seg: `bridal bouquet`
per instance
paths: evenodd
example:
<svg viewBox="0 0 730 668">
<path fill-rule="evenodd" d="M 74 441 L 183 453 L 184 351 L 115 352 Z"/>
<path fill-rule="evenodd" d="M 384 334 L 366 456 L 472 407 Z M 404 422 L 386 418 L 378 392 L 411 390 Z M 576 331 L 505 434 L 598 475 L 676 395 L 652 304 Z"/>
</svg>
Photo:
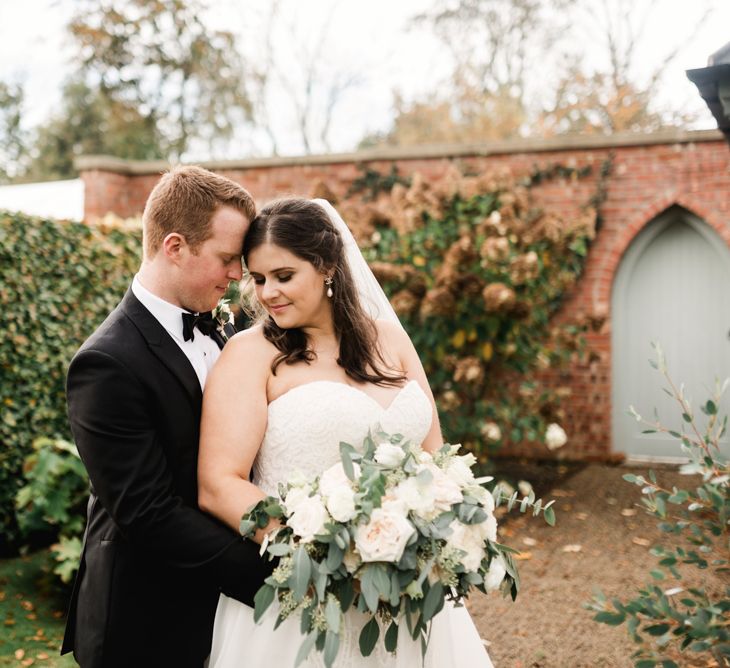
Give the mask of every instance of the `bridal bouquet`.
<svg viewBox="0 0 730 668">
<path fill-rule="evenodd" d="M 359 635 L 360 651 L 365 657 L 371 653 L 380 637 L 380 621 L 385 629 L 384 644 L 388 651 L 396 651 L 399 624 L 404 624 L 425 655 L 430 621 L 441 610 L 447 598 L 458 603 L 474 587 L 484 592 L 500 588 L 515 597 L 520 583 L 509 548 L 496 542 L 495 500 L 482 485 L 492 478 L 475 478 L 472 468 L 476 460 L 472 454 L 458 455 L 459 445 L 446 445 L 432 455 L 399 436 L 379 432 L 367 437 L 359 453 L 351 444 L 340 443 L 341 461 L 313 480 L 291 480 L 279 489 L 279 498 L 269 497 L 259 502 L 241 521 L 241 534 L 248 535 L 267 526 L 273 517 L 283 524 L 264 543 L 261 548 L 281 561 L 255 597 L 255 621 L 278 599 L 277 625 L 295 612 L 301 615 L 301 631 L 305 637 L 295 662 L 298 666 L 314 647 L 324 652 L 325 665 L 331 667 L 337 654 L 344 625 L 343 614 L 352 607 L 371 616 Z M 523 499 L 523 512 L 527 501 L 539 513 L 541 504 L 532 497 Z M 553 512 L 548 503 L 546 518 L 549 522 Z"/>
</svg>

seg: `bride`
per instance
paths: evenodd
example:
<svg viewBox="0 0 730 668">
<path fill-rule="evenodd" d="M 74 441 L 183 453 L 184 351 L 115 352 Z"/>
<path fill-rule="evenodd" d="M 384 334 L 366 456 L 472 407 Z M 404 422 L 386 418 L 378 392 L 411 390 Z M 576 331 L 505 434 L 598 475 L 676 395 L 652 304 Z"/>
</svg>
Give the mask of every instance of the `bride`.
<svg viewBox="0 0 730 668">
<path fill-rule="evenodd" d="M 198 472 L 200 507 L 237 530 L 244 511 L 266 496 L 277 494 L 278 484 L 297 474 L 313 478 L 339 460 L 339 442 L 361 443 L 371 427 L 379 423 L 386 432 L 402 434 L 431 452 L 443 445 L 436 408 L 420 359 L 358 249 L 352 235 L 334 208 L 324 200 L 284 199 L 266 206 L 252 222 L 244 243 L 243 255 L 263 313 L 262 322 L 230 339 L 207 382 L 204 399 Z M 209 668 L 259 667 L 293 668 L 302 639 L 299 620 L 289 616 L 275 631 L 276 609 L 272 605 L 258 624 L 253 622 L 253 609 L 221 594 L 216 615 Z M 431 668 L 492 666 L 467 609 L 448 605 L 433 619 L 425 665 Z M 358 638 L 367 617 L 352 608 L 345 615 L 345 628 L 337 657 L 336 666 L 404 668 L 422 664 L 420 643 L 412 640 L 404 624 L 400 625 L 397 653 L 389 654 L 380 642 L 369 657 L 361 657 Z M 323 666 L 321 654 L 313 650 L 302 666 Z M 256 533 L 255 540 L 260 543 L 272 525 Z"/>
</svg>

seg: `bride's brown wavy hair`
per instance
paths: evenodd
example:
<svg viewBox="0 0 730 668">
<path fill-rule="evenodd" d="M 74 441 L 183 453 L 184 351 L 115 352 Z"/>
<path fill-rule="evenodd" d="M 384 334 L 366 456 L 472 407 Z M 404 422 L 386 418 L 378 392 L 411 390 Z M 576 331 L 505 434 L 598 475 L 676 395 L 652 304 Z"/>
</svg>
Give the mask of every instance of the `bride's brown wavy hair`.
<svg viewBox="0 0 730 668">
<path fill-rule="evenodd" d="M 313 201 L 300 198 L 287 198 L 272 202 L 265 206 L 252 221 L 244 241 L 243 257 L 246 264 L 251 251 L 265 243 L 271 243 L 287 250 L 325 274 L 332 272 L 333 282 L 331 286 L 333 293 L 331 300 L 334 327 L 339 344 L 338 363 L 350 378 L 360 382 L 397 386 L 407 379 L 404 375 L 390 372 L 379 345 L 376 325 L 363 309 L 345 255 L 343 240 L 324 208 Z M 302 361 L 308 364 L 316 359 L 316 355 L 309 347 L 306 334 L 299 328 L 281 329 L 261 307 L 258 314 L 263 323 L 263 334 L 280 352 L 271 364 L 274 375 L 280 363 L 292 364 Z"/>
</svg>

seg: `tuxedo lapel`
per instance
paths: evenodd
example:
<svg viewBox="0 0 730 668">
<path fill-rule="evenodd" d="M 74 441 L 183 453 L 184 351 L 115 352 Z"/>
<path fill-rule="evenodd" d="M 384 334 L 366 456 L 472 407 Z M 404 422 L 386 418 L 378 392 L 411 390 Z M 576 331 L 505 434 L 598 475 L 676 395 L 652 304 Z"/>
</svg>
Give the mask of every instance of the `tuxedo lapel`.
<svg viewBox="0 0 730 668">
<path fill-rule="evenodd" d="M 135 296 L 130 288 L 121 302 L 120 307 L 141 333 L 151 350 L 179 381 L 183 386 L 190 397 L 195 408 L 199 411 L 202 401 L 202 392 L 198 378 L 189 360 L 180 348 L 160 323 L 142 304 Z"/>
</svg>

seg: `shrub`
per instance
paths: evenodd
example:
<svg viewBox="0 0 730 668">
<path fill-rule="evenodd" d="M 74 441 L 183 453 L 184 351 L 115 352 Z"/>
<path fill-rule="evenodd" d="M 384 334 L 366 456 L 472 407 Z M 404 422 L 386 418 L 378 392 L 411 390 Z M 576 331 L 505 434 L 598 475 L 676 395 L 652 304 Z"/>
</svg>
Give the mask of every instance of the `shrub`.
<svg viewBox="0 0 730 668">
<path fill-rule="evenodd" d="M 727 583 L 730 570 L 730 537 L 728 531 L 730 516 L 730 464 L 720 453 L 719 443 L 727 428 L 727 415 L 721 420 L 718 415 L 720 400 L 730 381 L 717 388 L 714 396 L 700 407 L 706 418 L 703 430 L 698 425 L 694 411 L 682 391 L 670 379 L 661 349 L 656 346 L 658 360 L 653 366 L 661 372 L 669 386 L 664 390 L 675 399 L 686 429 L 679 432 L 645 420 L 632 407 L 631 414 L 648 427 L 644 433 L 662 432 L 678 439 L 680 451 L 690 459 L 681 469 L 683 473 L 701 475 L 701 483 L 692 489 L 664 488 L 651 470 L 648 477 L 626 474 L 624 479 L 642 488 L 642 502 L 646 511 L 659 519 L 658 527 L 666 536 L 666 544 L 652 547 L 651 552 L 658 560 L 658 569 L 650 571 L 653 581 L 628 602 L 613 598 L 611 610 L 603 593 L 599 591 L 587 607 L 597 612 L 594 618 L 597 622 L 613 625 L 627 624 L 629 634 L 640 647 L 635 654 L 635 668 L 678 668 L 675 659 L 692 652 L 707 665 L 727 666 L 730 655 L 730 587 L 711 588 L 709 584 L 694 587 L 683 584 L 683 574 L 690 567 L 703 571 L 712 570 L 718 582 Z"/>
<path fill-rule="evenodd" d="M 571 321 L 556 327 L 550 320 L 583 271 L 588 247 L 594 236 L 610 162 L 606 162 L 596 180 L 597 190 L 574 219 L 564 219 L 537 206 L 532 187 L 555 178 L 579 180 L 591 171 L 555 165 L 518 178 L 506 172 L 469 176 L 453 171 L 437 183 L 427 183 L 417 175 L 407 182 L 392 172 L 378 181 L 370 169 L 359 182 L 363 197 L 342 202 L 340 208 L 418 350 L 436 398 L 446 439 L 462 443 L 483 460 L 488 450 L 479 444 L 486 443 L 494 448 L 505 442 L 542 442 L 552 449 L 565 443 L 563 431 L 557 424 L 546 438 L 549 424 L 563 421 L 561 399 L 570 389 L 551 386 L 542 379 L 547 370 L 565 365 L 582 347 L 588 320 Z"/>
<path fill-rule="evenodd" d="M 109 224 L 92 227 L 81 223 L 45 220 L 18 214 L 0 213 L 0 331 L 4 332 L 0 340 L 0 398 L 3 413 L 0 422 L 0 552 L 16 548 L 20 538 L 14 510 L 15 497 L 23 483 L 21 468 L 25 459 L 32 451 L 32 443 L 39 436 L 55 439 L 70 439 L 65 402 L 65 377 L 69 361 L 77 349 L 121 299 L 138 265 L 141 254 L 141 231 L 138 226 Z"/>
<path fill-rule="evenodd" d="M 89 492 L 86 471 L 74 444 L 63 440 L 40 438 L 33 443 L 33 452 L 25 459 L 24 474 L 27 482 L 18 492 L 16 497 L 18 525 L 27 539 L 38 533 L 45 535 L 51 530 L 53 538 L 59 541 L 52 546 L 52 554 L 58 563 L 54 570 L 63 582 L 69 583 L 77 568 L 81 550 L 81 538 L 85 524 L 85 510 Z"/>
</svg>

